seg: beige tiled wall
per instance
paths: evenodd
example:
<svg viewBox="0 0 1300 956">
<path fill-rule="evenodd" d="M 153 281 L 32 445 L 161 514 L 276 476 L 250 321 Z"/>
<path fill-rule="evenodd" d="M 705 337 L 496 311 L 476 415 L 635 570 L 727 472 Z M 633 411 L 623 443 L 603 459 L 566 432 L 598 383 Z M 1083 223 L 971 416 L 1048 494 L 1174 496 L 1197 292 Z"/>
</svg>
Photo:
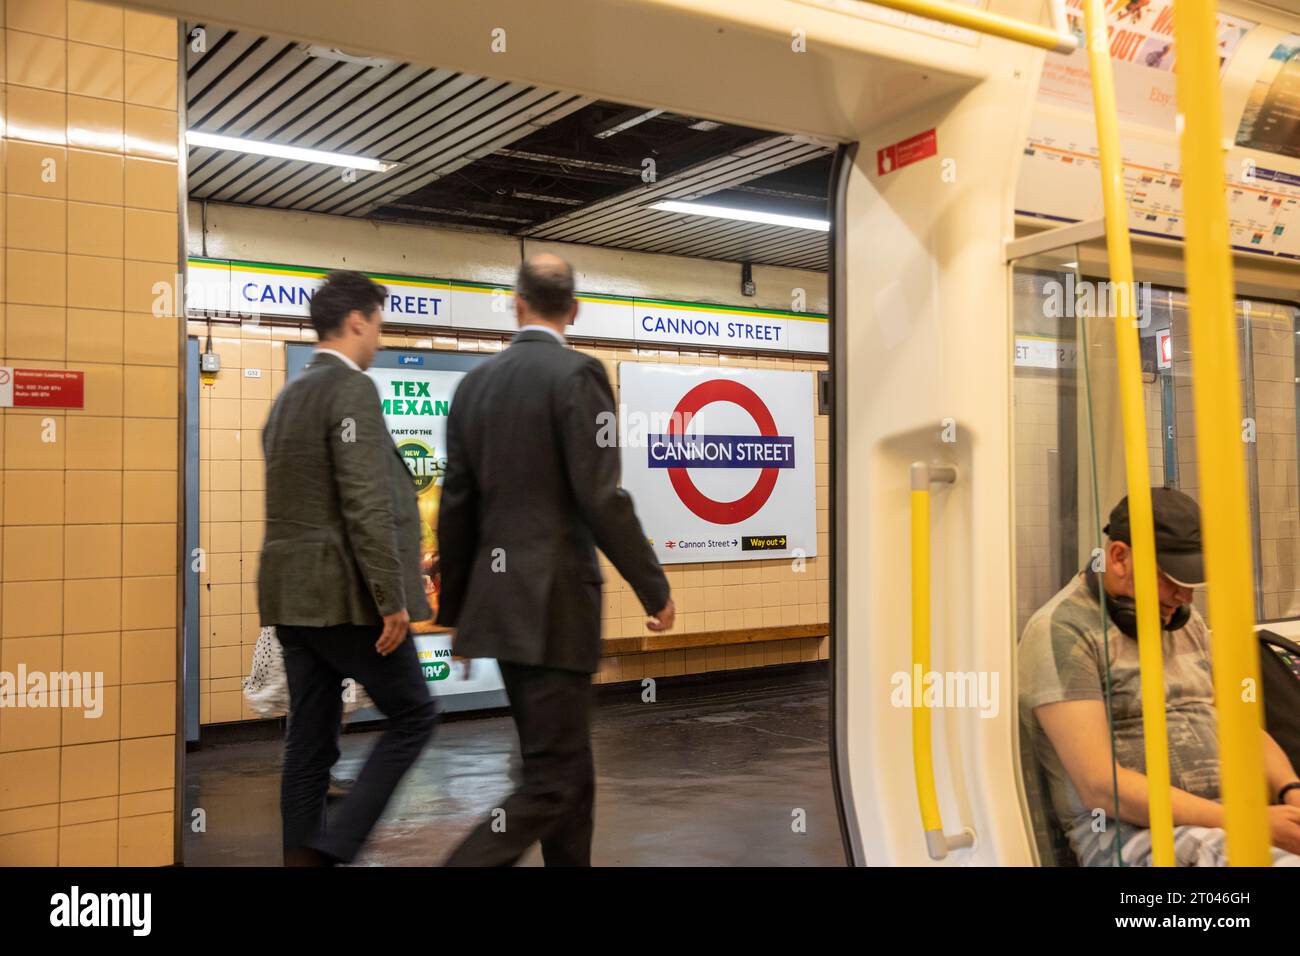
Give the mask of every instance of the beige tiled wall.
<svg viewBox="0 0 1300 956">
<path fill-rule="evenodd" d="M 1300 532 L 1300 503 L 1296 497 L 1296 417 L 1295 308 L 1271 303 L 1251 302 L 1251 370 L 1255 383 L 1256 469 L 1260 491 L 1260 576 L 1265 618 L 1293 617 L 1300 612 L 1300 572 L 1296 539 Z"/>
<path fill-rule="evenodd" d="M 1300 615 L 1300 502 L 1297 498 L 1296 388 L 1294 306 L 1254 301 L 1250 303 L 1251 346 L 1250 369 L 1243 362 L 1242 374 L 1252 373 L 1254 389 L 1255 455 L 1258 490 L 1259 577 L 1264 619 Z M 1180 489 L 1199 499 L 1199 481 L 1188 325 L 1185 319 L 1174 324 L 1174 355 L 1176 372 L 1177 432 Z M 1239 325 L 1246 320 L 1241 302 L 1236 308 Z M 1205 612 L 1203 592 L 1198 594 L 1198 604 Z M 1243 411 L 1246 405 L 1243 383 Z"/>
<path fill-rule="evenodd" d="M 105 685 L 103 716 L 87 720 L 81 710 L 0 709 L 0 865 L 151 865 L 172 863 L 176 751 L 178 372 L 178 318 L 152 315 L 154 282 L 172 282 L 178 260 L 176 21 L 73 0 L 8 0 L 3 9 L 4 181 L 0 199 L 4 262 L 0 330 L 4 365 L 85 371 L 85 410 L 3 412 L 0 670 L 101 672 Z"/>
<path fill-rule="evenodd" d="M 1251 303 L 1252 355 L 1257 432 L 1256 455 L 1259 499 L 1260 569 L 1264 618 L 1290 617 L 1300 613 L 1300 574 L 1297 538 L 1300 533 L 1300 503 L 1297 499 L 1297 452 L 1294 307 L 1268 303 Z"/>
<path fill-rule="evenodd" d="M 1016 591 L 1017 635 L 1037 608 L 1060 587 L 1059 576 L 1061 572 L 1054 545 L 1065 518 L 1053 513 L 1051 489 L 1053 463 L 1062 455 L 1068 456 L 1068 450 L 1060 448 L 1058 418 L 1062 387 L 1059 373 L 1052 370 L 1021 368 L 1016 370 L 1013 387 L 1016 491 Z"/>
<path fill-rule="evenodd" d="M 200 544 L 209 556 L 200 587 L 200 722 L 207 724 L 255 719 L 242 696 L 241 679 L 248 672 L 259 629 L 255 586 L 264 512 L 260 431 L 274 396 L 285 382 L 285 342 L 313 340 L 313 332 L 296 326 L 215 324 L 212 333 L 213 348 L 221 355 L 222 372 L 200 394 Z M 829 578 L 828 418 L 815 419 L 818 552 L 798 574 L 788 559 L 668 566 L 667 572 L 677 606 L 677 632 L 688 633 L 827 623 Z M 596 681 L 630 680 L 827 658 L 828 646 L 824 636 L 617 656 L 604 659 Z M 603 360 L 617 392 L 617 364 L 622 361 L 723 365 L 809 371 L 826 369 L 825 361 L 652 349 L 579 347 Z M 605 580 L 603 625 L 606 638 L 644 636 L 644 615 L 631 590 L 601 557 Z M 394 332 L 385 335 L 386 346 L 494 352 L 509 343 L 505 336 L 434 335 Z M 207 336 L 207 326 L 191 320 L 190 335 Z M 244 368 L 262 368 L 261 377 L 245 377 Z"/>
<path fill-rule="evenodd" d="M 1080 437 L 1078 449 L 1062 448 L 1059 421 L 1062 388 L 1076 389 L 1075 384 L 1064 379 L 1068 373 L 1032 368 L 1017 368 L 1015 374 L 1013 394 L 1016 476 L 1016 634 L 1021 633 L 1030 616 L 1060 589 L 1069 575 L 1083 567 L 1082 555 L 1077 565 L 1062 569 L 1057 543 L 1067 524 L 1078 525 L 1073 502 L 1061 500 L 1059 487 L 1054 498 L 1049 482 L 1057 482 L 1052 468 L 1068 467 L 1075 470 L 1081 479 L 1089 473 L 1086 467 L 1076 468 L 1076 457 L 1089 455 L 1087 435 Z M 1153 486 L 1164 483 L 1163 447 L 1161 441 L 1161 414 L 1160 385 L 1158 381 L 1144 385 L 1150 474 Z M 1118 436 L 1098 436 L 1098 453 L 1123 454 Z M 1103 522 L 1114 502 L 1101 502 Z M 1093 495 L 1090 486 L 1078 488 L 1080 498 Z M 1082 397 L 1082 382 L 1076 387 Z"/>
</svg>

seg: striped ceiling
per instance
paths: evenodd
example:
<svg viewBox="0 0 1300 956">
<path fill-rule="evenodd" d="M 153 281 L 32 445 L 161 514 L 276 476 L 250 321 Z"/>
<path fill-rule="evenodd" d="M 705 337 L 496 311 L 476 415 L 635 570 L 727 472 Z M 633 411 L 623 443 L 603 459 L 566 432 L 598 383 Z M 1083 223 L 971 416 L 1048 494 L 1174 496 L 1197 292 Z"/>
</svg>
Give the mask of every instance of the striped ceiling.
<svg viewBox="0 0 1300 956">
<path fill-rule="evenodd" d="M 789 227 L 698 216 L 652 209 L 649 205 L 666 200 L 689 201 L 728 191 L 780 171 L 825 157 L 828 149 L 787 136 L 774 136 L 657 180 L 652 184 L 641 185 L 559 216 L 524 233 L 532 238 L 613 246 L 640 251 L 771 264 L 824 270 L 829 266 L 827 233 Z M 752 207 L 758 204 L 752 200 L 745 204 Z"/>
<path fill-rule="evenodd" d="M 486 230 L 530 237 L 732 261 L 827 269 L 827 233 L 650 210 L 649 203 L 726 194 L 729 204 L 761 209 L 766 202 L 825 203 L 820 167 L 804 171 L 814 184 L 794 192 L 765 188 L 766 178 L 829 155 L 824 146 L 737 127 L 656 113 L 635 131 L 590 135 L 591 124 L 617 106 L 578 95 L 450 71 L 345 54 L 205 24 L 203 53 L 187 45 L 188 128 L 403 163 L 386 174 L 200 147 L 189 149 L 189 194 L 192 199 Z M 640 182 L 640 162 L 616 153 L 663 136 L 662 174 L 650 184 Z M 474 183 L 491 179 L 495 208 L 473 195 Z M 578 176 L 570 190 L 537 185 L 550 160 L 551 187 L 565 186 L 564 177 Z"/>
</svg>

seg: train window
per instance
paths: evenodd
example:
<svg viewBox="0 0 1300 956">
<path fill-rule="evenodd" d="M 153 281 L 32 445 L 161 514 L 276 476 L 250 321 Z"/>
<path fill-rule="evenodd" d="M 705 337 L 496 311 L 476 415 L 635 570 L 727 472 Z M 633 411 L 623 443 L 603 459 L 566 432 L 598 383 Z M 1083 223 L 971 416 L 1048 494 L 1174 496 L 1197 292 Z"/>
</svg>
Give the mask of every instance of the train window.
<svg viewBox="0 0 1300 956">
<path fill-rule="evenodd" d="M 1141 830 L 1107 818 L 1100 808 L 1087 814 L 1038 714 L 1043 710 L 1035 701 L 1073 699 L 1070 693 L 1052 694 L 1071 681 L 1100 683 L 1109 732 L 1122 766 L 1142 765 L 1141 716 L 1136 675 L 1136 642 L 1122 633 L 1120 618 L 1079 597 L 1079 588 L 1098 589 L 1108 553 L 1104 529 L 1112 508 L 1126 495 L 1126 482 L 1113 317 L 1121 291 L 1095 272 L 1096 257 L 1083 247 L 1072 246 L 1016 261 L 1013 277 L 1016 624 L 1023 785 L 1039 857 L 1043 865 L 1118 865 L 1120 852 L 1140 863 Z M 1235 303 L 1241 375 L 1242 437 L 1250 500 L 1257 618 L 1269 621 L 1300 618 L 1300 503 L 1298 499 L 1300 310 L 1291 303 L 1244 297 Z M 1133 293 L 1138 311 L 1150 484 L 1200 498 L 1187 303 L 1185 291 L 1140 280 Z M 1104 669 L 1072 668 L 1059 616 L 1086 613 L 1098 618 L 1068 623 L 1098 635 L 1093 659 L 1103 661 Z M 1176 785 L 1196 792 L 1194 755 L 1179 754 Z M 1194 591 L 1193 605 L 1208 622 L 1204 589 Z M 1206 781 L 1212 763 L 1217 781 L 1217 754 L 1204 758 Z"/>
</svg>

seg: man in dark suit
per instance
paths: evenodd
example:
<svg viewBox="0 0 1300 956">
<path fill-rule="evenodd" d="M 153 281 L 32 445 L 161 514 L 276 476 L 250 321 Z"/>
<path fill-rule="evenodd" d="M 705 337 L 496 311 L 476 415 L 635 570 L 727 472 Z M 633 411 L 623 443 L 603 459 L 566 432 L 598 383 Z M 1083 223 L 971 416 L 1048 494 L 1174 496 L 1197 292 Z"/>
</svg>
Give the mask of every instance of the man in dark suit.
<svg viewBox="0 0 1300 956">
<path fill-rule="evenodd" d="M 409 621 L 430 618 L 420 567 L 420 521 L 413 482 L 383 420 L 378 392 L 365 372 L 379 347 L 385 289 L 356 272 L 333 272 L 313 297 L 309 313 L 320 343 L 309 366 L 278 395 L 262 433 L 266 468 L 266 528 L 259 569 L 259 606 L 262 625 L 275 625 L 282 646 L 291 700 L 281 790 L 285 865 L 328 865 L 352 860 L 404 775 L 433 732 L 437 709 L 423 679 L 413 644 L 405 640 Z M 339 756 L 338 739 L 342 709 L 341 681 L 348 676 L 360 682 L 389 722 L 347 797 L 334 808 L 327 829 L 324 809 L 330 769 Z"/>
<path fill-rule="evenodd" d="M 577 313 L 572 268 L 556 255 L 530 257 L 519 269 L 514 303 L 519 330 L 508 349 L 469 372 L 456 389 L 447 423 L 448 466 L 441 496 L 438 532 L 442 574 L 439 623 L 456 628 L 453 650 L 461 658 L 495 658 L 499 664 L 519 737 L 523 763 L 523 784 L 451 854 L 448 865 L 510 865 L 539 840 L 546 865 L 590 865 L 594 796 L 594 772 L 590 741 L 591 674 L 598 669 L 601 643 L 602 581 L 595 549 L 598 545 L 636 592 L 653 632 L 670 629 L 676 615 L 667 580 L 642 530 L 629 495 L 619 488 L 619 448 L 608 439 L 615 412 L 612 390 L 601 361 L 565 347 L 564 332 Z"/>
</svg>

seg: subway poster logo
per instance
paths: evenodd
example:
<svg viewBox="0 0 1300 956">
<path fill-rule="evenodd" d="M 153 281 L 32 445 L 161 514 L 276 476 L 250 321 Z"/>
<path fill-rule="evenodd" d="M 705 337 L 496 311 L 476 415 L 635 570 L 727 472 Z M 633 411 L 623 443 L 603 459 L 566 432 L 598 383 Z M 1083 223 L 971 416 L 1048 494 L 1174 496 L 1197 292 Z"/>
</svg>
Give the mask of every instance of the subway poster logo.
<svg viewBox="0 0 1300 956">
<path fill-rule="evenodd" d="M 418 649 L 418 656 L 423 677 L 427 684 L 447 680 L 451 675 L 451 661 L 437 658 L 442 657 L 449 657 L 451 653 L 449 649 L 422 649 Z"/>
<path fill-rule="evenodd" d="M 372 368 L 366 372 L 375 384 L 385 421 L 400 456 L 410 472 L 417 494 L 423 494 L 441 483 L 447 467 L 445 438 L 447 418 L 455 388 L 463 376 L 461 372 L 407 368 Z M 427 521 L 435 521 L 434 515 L 425 516 Z"/>
</svg>

